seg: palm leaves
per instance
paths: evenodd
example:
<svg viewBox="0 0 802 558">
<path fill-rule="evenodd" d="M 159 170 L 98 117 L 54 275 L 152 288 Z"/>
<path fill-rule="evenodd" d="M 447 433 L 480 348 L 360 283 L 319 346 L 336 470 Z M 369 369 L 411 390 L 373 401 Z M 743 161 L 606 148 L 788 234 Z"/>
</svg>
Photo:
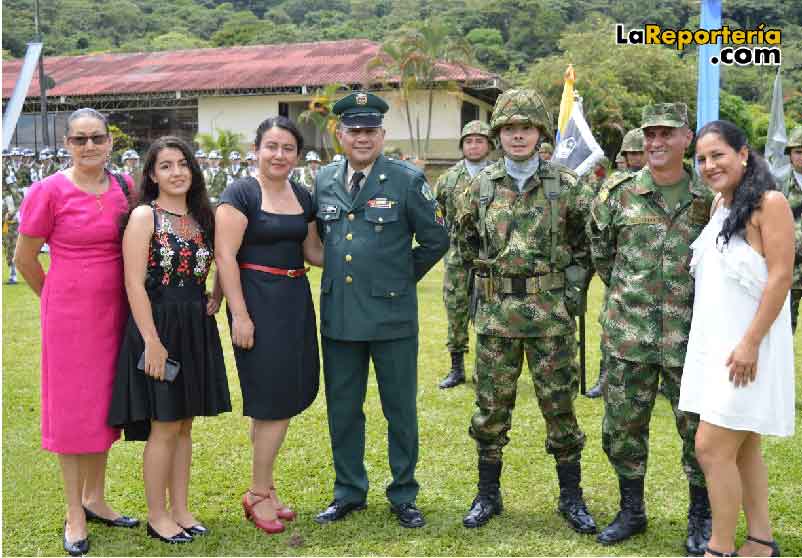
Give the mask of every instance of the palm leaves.
<svg viewBox="0 0 802 558">
<path fill-rule="evenodd" d="M 215 138 L 214 133 L 197 133 L 194 140 L 204 151 L 208 152 L 214 150 L 219 151 L 224 160 L 228 160 L 228 156 L 231 151 L 245 151 L 242 146 L 243 139 L 242 134 L 224 129 L 216 129 L 217 137 Z"/>
<path fill-rule="evenodd" d="M 333 153 L 342 153 L 342 148 L 335 134 L 338 121 L 337 116 L 332 113 L 333 106 L 337 99 L 335 98 L 341 89 L 349 89 L 342 83 L 332 83 L 316 91 L 314 97 L 309 103 L 309 108 L 298 116 L 298 121 L 302 123 L 310 123 L 320 131 L 323 144 L 324 158 L 329 160 Z"/>
</svg>

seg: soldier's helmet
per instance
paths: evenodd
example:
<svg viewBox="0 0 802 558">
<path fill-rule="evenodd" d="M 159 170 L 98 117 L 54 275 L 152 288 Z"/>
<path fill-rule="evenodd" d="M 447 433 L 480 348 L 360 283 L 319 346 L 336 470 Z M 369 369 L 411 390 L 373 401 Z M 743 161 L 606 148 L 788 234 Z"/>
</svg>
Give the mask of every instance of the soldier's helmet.
<svg viewBox="0 0 802 558">
<path fill-rule="evenodd" d="M 305 162 L 321 162 L 321 159 L 319 155 L 314 151 L 310 151 L 306 154 L 305 158 Z"/>
<path fill-rule="evenodd" d="M 542 136 L 550 137 L 552 128 L 549 115 L 540 96 L 534 90 L 526 89 L 510 89 L 498 97 L 493 110 L 490 125 L 492 133 L 496 135 L 503 126 L 514 124 L 528 124 L 539 129 Z"/>
<path fill-rule="evenodd" d="M 466 137 L 470 135 L 480 135 L 485 137 L 492 143 L 492 134 L 490 125 L 485 122 L 478 120 L 474 120 L 465 124 L 462 130 L 459 142 L 459 148 L 462 149 L 463 142 Z"/>
<path fill-rule="evenodd" d="M 249 151 L 246 155 L 245 160 L 248 161 L 256 161 L 257 159 L 257 157 L 255 153 L 251 151 Z"/>
<path fill-rule="evenodd" d="M 23 151 L 19 148 L 17 147 L 13 147 L 10 154 L 13 157 L 23 156 Z"/>
<path fill-rule="evenodd" d="M 241 155 L 239 151 L 231 151 L 229 154 L 229 161 L 237 161 L 241 160 Z"/>
<path fill-rule="evenodd" d="M 206 158 L 206 152 L 201 149 L 197 149 L 194 155 L 197 159 L 204 158 Z"/>
<path fill-rule="evenodd" d="M 22 156 L 24 157 L 28 157 L 32 158 L 35 157 L 35 153 L 33 149 L 29 148 L 25 148 L 22 152 Z"/>
<path fill-rule="evenodd" d="M 548 142 L 543 142 L 540 146 L 538 151 L 540 152 L 538 153 L 548 153 L 553 154 L 554 150 L 554 148 L 552 144 Z"/>
<path fill-rule="evenodd" d="M 71 156 L 69 152 L 64 148 L 63 147 L 58 149 L 57 153 L 57 157 L 60 159 L 65 158 L 70 158 Z"/>
<path fill-rule="evenodd" d="M 140 158 L 136 151 L 132 149 L 128 149 L 130 150 L 125 151 L 121 158 L 123 160 L 121 161 L 132 160 L 139 160 Z"/>
<path fill-rule="evenodd" d="M 207 158 L 211 160 L 214 159 L 221 160 L 222 156 L 220 155 L 219 151 L 215 150 L 211 150 L 213 151 L 210 151 L 207 157 Z"/>
<path fill-rule="evenodd" d="M 796 127 L 791 131 L 789 135 L 788 142 L 785 148 L 785 153 L 789 154 L 792 148 L 802 147 L 802 125 Z"/>
<path fill-rule="evenodd" d="M 341 154 L 335 154 L 332 159 L 332 163 L 337 162 L 344 160 L 344 156 Z"/>
<path fill-rule="evenodd" d="M 644 152 L 644 134 L 642 128 L 635 128 L 626 133 L 623 139 L 620 151 L 621 153 L 634 152 Z"/>
<path fill-rule="evenodd" d="M 12 154 L 11 153 L 7 148 L 3 148 L 2 151 L 2 157 L 8 157 Z"/>
<path fill-rule="evenodd" d="M 53 158 L 53 151 L 48 147 L 46 147 L 39 151 L 39 158 L 38 156 L 39 161 L 44 161 L 49 160 Z"/>
</svg>

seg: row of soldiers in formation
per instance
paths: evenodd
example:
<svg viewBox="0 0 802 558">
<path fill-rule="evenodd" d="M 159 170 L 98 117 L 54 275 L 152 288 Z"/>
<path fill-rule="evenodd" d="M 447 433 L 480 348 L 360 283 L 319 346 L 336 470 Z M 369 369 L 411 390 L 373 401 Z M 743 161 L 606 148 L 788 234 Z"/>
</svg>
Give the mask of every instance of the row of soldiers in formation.
<svg viewBox="0 0 802 558">
<path fill-rule="evenodd" d="M 498 98 L 489 125 L 477 120 L 466 125 L 459 140 L 464 159 L 440 176 L 433 190 L 444 211 L 451 245 L 446 257 L 443 294 L 448 316 L 448 344 L 453 366 L 440 387 L 454 387 L 465 380 L 463 357 L 468 348 L 468 322 L 472 315 L 476 334 L 475 386 L 477 407 L 468 431 L 478 445 L 478 492 L 462 522 L 467 527 L 482 526 L 503 510 L 500 486 L 503 447 L 508 443 L 517 385 L 525 355 L 547 430 L 546 449 L 555 459 L 560 491 L 558 508 L 571 527 L 581 533 L 594 533 L 598 530 L 582 496 L 580 457 L 586 439 L 577 422 L 573 402 L 578 384 L 574 317 L 584 313 L 586 291 L 594 271 L 607 287 L 602 312 L 600 387 L 606 401 L 601 443 L 618 478 L 621 508 L 613 521 L 596 535 L 601 544 L 615 544 L 647 529 L 644 490 L 652 405 L 661 379 L 682 439 L 682 465 L 688 479 L 689 499 L 686 552 L 702 556 L 711 533 L 712 519 L 704 475 L 695 456 L 694 439 L 699 417 L 678 409 L 680 383 L 692 312 L 693 282 L 688 270 L 689 246 L 708 222 L 713 195 L 683 158 L 691 137 L 685 103 L 669 103 L 644 106 L 641 127 L 626 134 L 620 154 L 626 165 L 602 181 L 582 178 L 525 145 L 548 138 L 548 119 L 540 98 L 531 90 L 509 90 Z M 797 247 L 802 246 L 802 168 L 795 168 L 782 189 L 786 191 L 796 219 Z M 798 255 L 792 296 L 794 317 L 802 291 L 802 259 Z M 801 127 L 792 131 L 786 152 L 802 148 Z M 502 142 L 503 157 L 495 162 L 487 160 L 496 139 Z M 673 187 L 658 186 L 668 171 L 683 178 Z M 652 169 L 645 152 L 646 143 L 662 153 Z M 508 131 L 515 123 L 527 127 Z"/>
</svg>

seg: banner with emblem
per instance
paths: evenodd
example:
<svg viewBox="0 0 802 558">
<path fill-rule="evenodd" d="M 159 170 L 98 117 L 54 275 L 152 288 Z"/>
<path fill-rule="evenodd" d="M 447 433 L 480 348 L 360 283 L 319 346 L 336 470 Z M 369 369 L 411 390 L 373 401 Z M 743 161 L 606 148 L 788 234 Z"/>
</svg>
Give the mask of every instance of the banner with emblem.
<svg viewBox="0 0 802 558">
<path fill-rule="evenodd" d="M 561 100 L 555 151 L 552 160 L 557 163 L 569 168 L 581 176 L 591 171 L 604 156 L 604 152 L 595 139 L 584 117 L 582 110 L 581 99 L 574 90 L 574 84 L 576 79 L 573 66 L 569 64 L 564 76 L 564 88 Z"/>
</svg>

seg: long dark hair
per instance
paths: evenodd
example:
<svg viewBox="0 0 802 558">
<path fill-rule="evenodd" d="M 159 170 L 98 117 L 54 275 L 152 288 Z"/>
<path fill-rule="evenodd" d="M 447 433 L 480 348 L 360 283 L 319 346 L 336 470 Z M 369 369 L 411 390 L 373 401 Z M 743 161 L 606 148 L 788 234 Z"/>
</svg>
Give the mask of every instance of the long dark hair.
<svg viewBox="0 0 802 558">
<path fill-rule="evenodd" d="M 212 242 L 214 237 L 214 215 L 209 200 L 203 175 L 193 151 L 185 141 L 175 136 L 164 136 L 159 138 L 151 145 L 144 158 L 141 181 L 138 187 L 138 197 L 131 205 L 131 210 L 140 205 L 148 205 L 159 196 L 159 185 L 151 179 L 159 153 L 164 149 L 171 148 L 181 151 L 189 166 L 192 180 L 187 196 L 188 213 L 196 220 L 208 242 Z M 126 225 L 131 211 L 124 217 L 123 229 Z"/>
<path fill-rule="evenodd" d="M 760 208 L 764 192 L 777 189 L 775 180 L 766 161 L 748 145 L 745 132 L 732 122 L 725 120 L 716 120 L 706 124 L 699 130 L 696 141 L 709 134 L 716 134 L 736 152 L 746 145 L 748 152 L 747 164 L 743 177 L 734 192 L 729 214 L 725 220 L 718 238 L 723 241 L 722 246 L 727 244 L 732 236 L 736 234 L 745 237 L 746 226 L 754 212 Z"/>
<path fill-rule="evenodd" d="M 255 151 L 259 151 L 262 138 L 265 132 L 273 128 L 280 128 L 290 133 L 295 138 L 297 147 L 297 152 L 300 156 L 304 145 L 303 137 L 299 130 L 293 121 L 286 117 L 282 116 L 274 116 L 268 118 L 261 122 L 257 128 L 255 138 Z"/>
</svg>

